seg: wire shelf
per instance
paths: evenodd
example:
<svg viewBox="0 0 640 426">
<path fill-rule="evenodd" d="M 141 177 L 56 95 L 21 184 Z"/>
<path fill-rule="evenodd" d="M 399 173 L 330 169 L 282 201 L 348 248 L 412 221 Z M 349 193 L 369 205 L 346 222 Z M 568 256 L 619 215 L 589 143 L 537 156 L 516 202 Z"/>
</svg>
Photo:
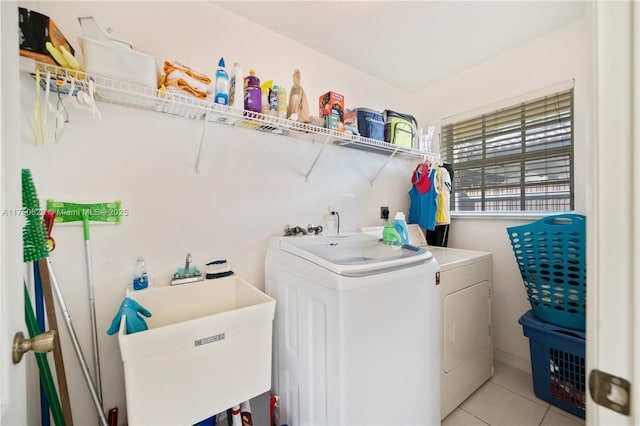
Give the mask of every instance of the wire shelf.
<svg viewBox="0 0 640 426">
<path fill-rule="evenodd" d="M 58 88 L 62 91 L 66 85 L 87 91 L 92 79 L 94 83 L 96 100 L 108 103 L 206 122 L 212 122 L 310 141 L 336 145 L 385 155 L 398 158 L 427 160 L 436 163 L 440 163 L 440 156 L 434 153 L 405 148 L 385 142 L 334 130 L 254 112 L 236 109 L 215 103 L 210 100 L 193 97 L 185 94 L 151 88 L 80 71 L 76 71 L 54 65 L 33 61 L 36 67 L 29 70 L 32 74 L 40 72 L 41 77 L 49 72 L 52 79 L 56 80 Z"/>
</svg>

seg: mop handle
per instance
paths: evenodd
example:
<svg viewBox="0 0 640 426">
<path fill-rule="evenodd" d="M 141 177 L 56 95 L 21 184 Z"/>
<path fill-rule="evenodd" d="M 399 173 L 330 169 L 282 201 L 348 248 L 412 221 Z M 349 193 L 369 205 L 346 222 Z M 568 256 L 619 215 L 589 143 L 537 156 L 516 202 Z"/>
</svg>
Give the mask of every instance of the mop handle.
<svg viewBox="0 0 640 426">
<path fill-rule="evenodd" d="M 102 398 L 102 389 L 98 339 L 95 303 L 95 297 L 93 281 L 93 274 L 91 254 L 89 244 L 89 240 L 85 241 L 87 261 L 87 272 L 90 285 L 89 286 L 89 299 L 91 323 L 91 329 L 93 350 L 95 378 L 96 390 L 101 401 Z"/>
<path fill-rule="evenodd" d="M 55 275 L 50 259 L 47 257 L 47 264 L 52 284 L 59 304 L 64 316 L 66 326 L 73 344 L 84 377 L 91 394 L 95 406 L 98 412 L 100 423 L 103 426 L 108 426 L 107 420 L 103 411 L 101 402 L 99 398 L 89 372 L 87 365 L 68 311 Z"/>
<path fill-rule="evenodd" d="M 103 395 L 102 390 L 101 374 L 99 354 L 99 345 L 97 331 L 97 326 L 95 306 L 95 294 L 93 277 L 92 262 L 90 246 L 90 237 L 89 216 L 88 212 L 82 212 L 83 226 L 83 231 L 85 243 L 85 249 L 87 261 L 87 267 L 88 289 L 91 326 L 92 343 L 96 390 L 100 401 Z"/>
<path fill-rule="evenodd" d="M 89 241 L 90 239 L 89 215 L 90 214 L 84 213 L 82 213 L 83 225 L 83 233 L 85 241 Z"/>
</svg>

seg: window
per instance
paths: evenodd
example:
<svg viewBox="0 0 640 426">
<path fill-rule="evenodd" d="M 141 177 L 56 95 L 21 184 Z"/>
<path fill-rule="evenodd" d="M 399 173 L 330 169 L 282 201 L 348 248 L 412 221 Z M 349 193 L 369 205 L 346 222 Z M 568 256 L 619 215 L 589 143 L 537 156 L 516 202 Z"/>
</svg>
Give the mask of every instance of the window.
<svg viewBox="0 0 640 426">
<path fill-rule="evenodd" d="M 478 212 L 545 212 L 570 211 L 574 209 L 573 139 L 573 88 L 551 94 L 467 119 L 442 125 L 442 154 L 445 161 L 453 164 L 454 172 L 452 211 L 463 212 L 473 211 Z"/>
</svg>

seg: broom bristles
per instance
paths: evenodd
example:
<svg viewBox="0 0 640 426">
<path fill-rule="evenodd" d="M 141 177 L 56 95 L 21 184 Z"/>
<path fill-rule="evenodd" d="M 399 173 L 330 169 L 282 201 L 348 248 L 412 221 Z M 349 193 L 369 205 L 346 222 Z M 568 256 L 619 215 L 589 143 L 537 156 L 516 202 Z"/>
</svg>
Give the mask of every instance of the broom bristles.
<svg viewBox="0 0 640 426">
<path fill-rule="evenodd" d="M 31 262 L 48 257 L 49 252 L 47 243 L 48 235 L 44 224 L 43 217 L 36 189 L 29 169 L 22 169 L 22 202 L 23 212 L 26 218 L 26 222 L 23 228 L 23 262 Z"/>
</svg>

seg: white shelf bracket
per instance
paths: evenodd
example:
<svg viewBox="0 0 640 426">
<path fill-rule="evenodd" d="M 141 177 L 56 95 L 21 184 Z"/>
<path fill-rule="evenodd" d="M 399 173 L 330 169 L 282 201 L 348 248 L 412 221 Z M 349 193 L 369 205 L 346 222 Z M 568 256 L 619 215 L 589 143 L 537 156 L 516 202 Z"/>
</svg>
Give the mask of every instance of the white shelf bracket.
<svg viewBox="0 0 640 426">
<path fill-rule="evenodd" d="M 199 174 L 200 170 L 200 161 L 206 132 L 206 128 L 208 123 L 208 113 L 205 113 L 203 120 L 203 125 L 201 134 L 199 147 L 198 150 L 195 164 L 194 171 L 195 174 Z"/>
<path fill-rule="evenodd" d="M 308 179 L 317 162 L 327 145 L 331 138 L 331 136 L 327 136 L 323 144 L 323 145 L 319 151 L 305 176 L 305 180 L 308 181 Z"/>
<path fill-rule="evenodd" d="M 395 150 L 391 153 L 391 155 L 387 158 L 385 162 L 382 166 L 370 181 L 370 185 L 373 186 L 374 183 L 384 169 L 388 164 L 392 158 L 396 155 L 400 146 L 396 146 Z"/>
</svg>

